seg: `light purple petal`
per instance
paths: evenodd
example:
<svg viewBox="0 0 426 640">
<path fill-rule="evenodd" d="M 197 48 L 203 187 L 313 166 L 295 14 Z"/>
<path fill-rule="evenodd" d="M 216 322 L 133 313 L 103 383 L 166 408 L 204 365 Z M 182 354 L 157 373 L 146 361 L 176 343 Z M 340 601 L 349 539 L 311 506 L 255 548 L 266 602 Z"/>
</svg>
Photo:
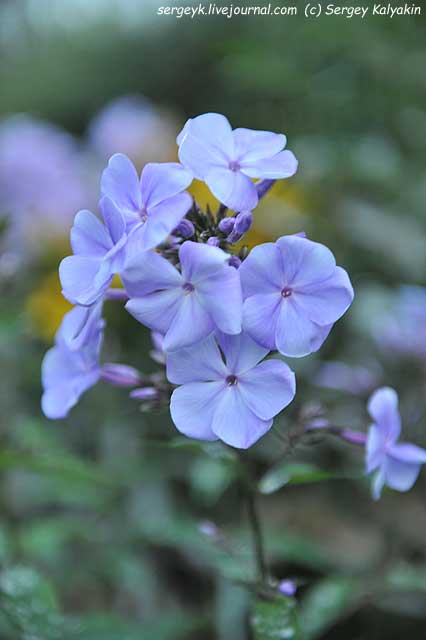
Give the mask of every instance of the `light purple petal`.
<svg viewBox="0 0 426 640">
<path fill-rule="evenodd" d="M 221 379 L 225 379 L 228 374 L 228 370 L 224 363 L 214 337 L 210 336 L 207 340 L 201 342 L 191 347 L 167 354 L 167 377 L 169 381 L 175 384 L 182 384 L 199 381 L 216 381 Z"/>
<path fill-rule="evenodd" d="M 366 448 L 366 474 L 370 473 L 383 464 L 386 455 L 385 448 L 385 440 L 381 431 L 375 424 L 370 426 L 367 437 Z"/>
<path fill-rule="evenodd" d="M 178 289 L 169 289 L 148 294 L 143 297 L 136 297 L 129 300 L 125 306 L 126 310 L 140 322 L 149 328 L 165 334 L 169 328 L 182 302 L 182 292 Z"/>
<path fill-rule="evenodd" d="M 368 404 L 368 409 L 369 413 L 383 434 L 383 437 L 391 444 L 395 442 L 399 436 L 401 428 L 401 421 L 398 409 L 398 398 L 397 394 L 392 388 L 386 387 L 382 387 L 374 392 L 370 398 Z"/>
<path fill-rule="evenodd" d="M 186 241 L 181 246 L 179 250 L 179 257 L 182 268 L 182 275 L 185 282 L 189 282 L 195 285 L 219 272 L 222 272 L 229 259 L 229 255 L 220 249 L 209 245 Z"/>
<path fill-rule="evenodd" d="M 372 493 L 373 499 L 377 501 L 380 499 L 382 490 L 385 483 L 385 474 L 383 469 L 379 469 L 379 471 L 375 474 L 372 485 Z"/>
<path fill-rule="evenodd" d="M 336 266 L 334 256 L 328 248 L 320 244 L 299 236 L 292 235 L 281 237 L 276 243 L 280 250 L 282 257 L 282 266 L 285 286 L 300 287 L 318 282 L 324 281 L 333 274 Z"/>
<path fill-rule="evenodd" d="M 256 342 L 273 351 L 276 347 L 276 332 L 279 319 L 282 299 L 280 293 L 271 293 L 263 295 L 255 295 L 245 300 L 243 307 L 243 328 Z"/>
<path fill-rule="evenodd" d="M 223 386 L 223 382 L 193 382 L 195 383 L 186 384 L 176 389 L 171 396 L 170 407 L 170 411 L 172 419 L 176 427 L 180 432 L 189 437 L 209 441 L 218 439 L 216 435 L 212 430 L 212 425 L 213 417 Z"/>
<path fill-rule="evenodd" d="M 138 175 L 134 166 L 127 156 L 123 154 L 115 154 L 110 159 L 107 167 L 103 172 L 101 180 L 101 194 L 110 198 L 125 215 L 137 213 L 141 210 L 142 205 L 140 185 Z"/>
<path fill-rule="evenodd" d="M 104 196 L 99 203 L 99 207 L 113 243 L 116 244 L 121 240 L 126 230 L 126 222 L 124 216 L 112 200 L 105 196 Z"/>
<path fill-rule="evenodd" d="M 253 248 L 248 257 L 244 260 L 239 269 L 242 285 L 244 298 L 258 294 L 265 294 L 280 291 L 284 286 L 281 255 L 278 246 L 273 243 L 265 243 Z"/>
<path fill-rule="evenodd" d="M 192 205 L 192 197 L 187 193 L 180 193 L 164 201 L 149 209 L 149 214 L 147 220 L 143 226 L 144 234 L 141 249 L 145 250 L 153 248 L 164 242 L 181 221 Z"/>
<path fill-rule="evenodd" d="M 325 281 L 304 286 L 299 289 L 295 289 L 293 294 L 299 308 L 303 309 L 309 319 L 320 325 L 326 325 L 331 324 L 338 320 L 346 311 L 352 303 L 354 295 L 353 289 L 346 271 L 340 267 L 336 267 L 334 273 Z"/>
<path fill-rule="evenodd" d="M 178 194 L 188 187 L 192 181 L 192 174 L 177 163 L 168 162 L 170 163 L 149 163 L 144 167 L 141 177 L 141 188 L 143 204 L 147 210 Z"/>
<path fill-rule="evenodd" d="M 70 236 L 71 246 L 74 254 L 86 257 L 101 258 L 112 248 L 112 242 L 107 230 L 100 220 L 92 213 L 86 210 L 82 210 L 76 214 Z"/>
<path fill-rule="evenodd" d="M 72 304 L 89 305 L 93 304 L 109 286 L 113 276 L 108 264 L 102 262 L 96 258 L 88 258 L 80 256 L 69 256 L 62 260 L 59 267 L 59 272 L 62 288 L 62 293 Z"/>
<path fill-rule="evenodd" d="M 223 332 L 231 334 L 237 334 L 241 332 L 242 318 L 242 296 L 240 279 L 238 271 L 232 267 L 224 265 L 221 270 L 210 277 L 199 282 L 196 287 L 197 295 L 202 305 L 207 311 L 217 327 Z"/>
<path fill-rule="evenodd" d="M 282 134 L 278 134 L 266 131 L 246 129 L 247 128 L 236 128 L 233 133 L 235 149 L 235 159 L 240 162 L 250 162 L 266 158 L 273 156 L 282 150 L 286 144 L 286 136 Z"/>
<path fill-rule="evenodd" d="M 276 332 L 276 345 L 278 350 L 284 355 L 291 357 L 303 357 L 318 350 L 325 340 L 331 329 L 332 325 L 322 326 L 316 324 L 308 319 L 302 309 L 300 309 L 291 298 L 283 300 L 280 309 Z"/>
<path fill-rule="evenodd" d="M 234 143 L 231 126 L 224 116 L 216 113 L 208 113 L 192 119 L 185 125 L 183 137 L 179 136 L 179 158 L 182 164 L 191 171 L 197 179 L 204 180 L 207 174 L 212 168 L 225 167 L 233 157 L 234 151 Z"/>
<path fill-rule="evenodd" d="M 216 409 L 214 413 L 212 425 L 212 430 L 222 441 L 231 446 L 242 449 L 247 449 L 252 445 L 272 427 L 272 420 L 261 420 L 248 408 L 238 388 L 238 385 L 227 386 L 221 391 Z"/>
<path fill-rule="evenodd" d="M 296 173 L 298 166 L 298 161 L 291 151 L 288 150 L 278 153 L 273 157 L 249 161 L 244 160 L 240 163 L 242 172 L 250 178 L 271 179 L 281 179 L 291 177 Z"/>
<path fill-rule="evenodd" d="M 385 482 L 391 488 L 402 492 L 407 491 L 412 488 L 419 474 L 421 467 L 421 463 L 410 463 L 404 462 L 391 456 L 387 456 L 384 464 Z"/>
<path fill-rule="evenodd" d="M 217 338 L 220 346 L 225 356 L 227 366 L 231 373 L 238 375 L 243 373 L 255 367 L 267 354 L 269 350 L 261 346 L 251 339 L 250 336 L 243 332 L 238 335 L 229 335 L 221 332 L 217 332 Z"/>
<path fill-rule="evenodd" d="M 238 386 L 245 402 L 251 411 L 260 418 L 264 420 L 268 420 L 274 417 L 292 401 L 295 395 L 296 388 L 295 379 L 295 375 L 285 363 L 276 359 L 271 359 L 261 363 L 254 368 L 239 376 Z"/>
<path fill-rule="evenodd" d="M 240 171 L 233 171 L 226 168 L 214 168 L 208 172 L 204 179 L 207 185 L 215 197 L 222 203 L 234 211 L 251 210 L 257 206 L 258 202 L 258 196 L 256 188 L 253 182 L 245 175 Z"/>
<path fill-rule="evenodd" d="M 213 331 L 215 327 L 213 322 L 208 313 L 201 305 L 196 294 L 197 293 L 183 293 L 179 307 L 164 338 L 163 346 L 164 350 L 168 352 L 173 351 L 190 346 L 208 337 Z"/>
<path fill-rule="evenodd" d="M 396 459 L 402 462 L 411 463 L 418 464 L 416 463 L 422 464 L 426 463 L 426 450 L 416 445 L 409 443 L 400 443 L 392 445 L 388 448 L 388 453 L 391 457 Z"/>
<path fill-rule="evenodd" d="M 103 328 L 104 323 L 101 317 L 102 311 L 102 299 L 89 307 L 76 306 L 64 316 L 55 338 L 56 342 L 66 345 L 69 350 L 80 350 L 89 344 L 92 339 L 96 339 L 99 330 Z"/>
<path fill-rule="evenodd" d="M 121 275 L 122 281 L 130 298 L 139 297 L 161 290 L 181 287 L 183 282 L 182 278 L 177 269 L 167 260 L 154 251 L 147 251 L 141 253 L 130 260 L 126 262 L 125 268 Z"/>
</svg>

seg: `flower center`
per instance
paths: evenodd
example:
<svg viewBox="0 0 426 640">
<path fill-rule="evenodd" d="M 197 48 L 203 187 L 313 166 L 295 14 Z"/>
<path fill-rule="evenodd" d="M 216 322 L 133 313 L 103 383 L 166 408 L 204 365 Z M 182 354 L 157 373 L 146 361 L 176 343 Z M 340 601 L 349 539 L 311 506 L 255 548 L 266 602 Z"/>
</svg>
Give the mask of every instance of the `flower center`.
<svg viewBox="0 0 426 640">
<path fill-rule="evenodd" d="M 285 298 L 290 297 L 292 294 L 292 289 L 288 287 L 284 287 L 281 292 L 282 297 Z"/>
<path fill-rule="evenodd" d="M 182 285 L 183 290 L 187 293 L 192 293 L 190 292 L 194 291 L 194 286 L 189 282 L 187 282 Z"/>
<path fill-rule="evenodd" d="M 238 382 L 238 380 L 236 376 L 234 375 L 229 375 L 226 379 L 226 383 L 228 386 L 232 386 L 237 384 Z"/>
<path fill-rule="evenodd" d="M 139 212 L 139 216 L 142 222 L 143 223 L 145 223 L 147 221 L 148 217 L 147 211 L 144 205 L 140 210 Z"/>
<path fill-rule="evenodd" d="M 231 171 L 236 172 L 240 170 L 240 164 L 236 161 L 230 161 L 228 167 Z"/>
</svg>

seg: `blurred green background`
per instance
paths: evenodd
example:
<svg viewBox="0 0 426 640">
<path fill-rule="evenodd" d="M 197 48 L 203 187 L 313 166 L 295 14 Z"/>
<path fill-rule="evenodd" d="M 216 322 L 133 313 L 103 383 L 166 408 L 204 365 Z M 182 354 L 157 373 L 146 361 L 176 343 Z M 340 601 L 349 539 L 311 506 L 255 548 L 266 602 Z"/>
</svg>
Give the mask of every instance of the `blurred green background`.
<svg viewBox="0 0 426 640">
<path fill-rule="evenodd" d="M 320 354 L 289 363 L 298 375 L 298 398 L 249 457 L 260 477 L 280 451 L 293 463 L 311 463 L 328 470 L 362 472 L 362 454 L 325 437 L 292 441 L 300 414 L 319 405 L 337 424 L 363 429 L 369 425 L 364 403 L 371 389 L 382 384 L 394 386 L 400 394 L 405 439 L 426 447 L 425 303 L 420 294 L 415 313 L 400 304 L 400 285 L 425 286 L 426 264 L 426 16 L 402 17 L 333 18 L 275 17 L 180 19 L 156 16 L 158 1 L 3 0 L 0 4 L 0 118 L 22 113 L 53 123 L 75 136 L 87 191 L 87 207 L 95 206 L 107 134 L 94 141 L 93 124 L 110 101 L 128 95 L 145 96 L 155 116 L 134 156 L 139 168 L 150 159 L 175 159 L 174 138 L 188 117 L 212 110 L 225 114 L 233 125 L 284 132 L 301 165 L 296 177 L 276 186 L 257 210 L 249 245 L 301 230 L 330 247 L 352 278 L 357 297 L 349 313 L 338 323 Z M 7 235 L 14 219 L 3 199 L 0 318 L 1 400 L 0 638 L 30 640 L 249 639 L 248 613 L 251 595 L 236 582 L 252 570 L 251 549 L 239 487 L 230 455 L 220 447 L 201 446 L 179 439 L 166 410 L 143 411 L 121 390 L 100 385 L 88 392 L 67 420 L 54 423 L 43 418 L 40 409 L 40 362 L 68 305 L 62 299 L 55 269 L 66 252 L 70 217 L 51 239 L 33 211 L 18 228 L 18 253 Z M 372 502 L 367 481 L 346 479 L 281 488 L 261 500 L 269 562 L 276 578 L 296 577 L 303 639 L 396 640 L 406 634 L 419 639 L 426 637 L 426 480 L 422 475 L 410 494 L 386 493 L 378 504 Z M 109 305 L 105 360 L 126 362 L 150 373 L 158 368 L 149 356 L 150 335 L 119 307 Z M 348 366 L 348 389 L 324 389 L 324 361 Z M 117 119 L 111 145 L 131 144 L 133 127 Z M 192 188 L 200 203 L 213 200 L 200 184 Z M 42 163 L 44 150 L 34 145 L 29 153 Z M 214 522 L 220 532 L 211 536 L 205 521 Z M 345 386 L 339 374 L 327 386 Z M 354 384 L 353 368 L 358 366 L 361 383 Z"/>
</svg>

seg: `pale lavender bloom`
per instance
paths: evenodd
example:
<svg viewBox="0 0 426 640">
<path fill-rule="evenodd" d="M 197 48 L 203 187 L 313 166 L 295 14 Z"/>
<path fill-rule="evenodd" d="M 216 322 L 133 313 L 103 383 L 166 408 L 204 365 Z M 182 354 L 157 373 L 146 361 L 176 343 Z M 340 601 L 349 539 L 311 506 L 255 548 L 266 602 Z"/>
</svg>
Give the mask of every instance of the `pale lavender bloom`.
<svg viewBox="0 0 426 640">
<path fill-rule="evenodd" d="M 218 248 L 203 244 L 185 241 L 179 249 L 181 272 L 163 257 L 154 252 L 143 252 L 128 262 L 122 276 L 123 281 L 130 298 L 125 307 L 136 319 L 150 328 L 164 335 L 163 347 L 165 351 L 172 351 L 189 346 L 204 339 L 217 328 L 229 334 L 238 334 L 241 330 L 242 302 L 241 286 L 238 271 L 228 265 L 229 255 Z"/>
<path fill-rule="evenodd" d="M 239 268 L 245 301 L 243 309 L 243 327 L 253 339 L 271 350 L 277 349 L 284 355 L 292 357 L 302 357 L 319 349 L 328 335 L 333 325 L 345 312 L 351 304 L 354 294 L 349 278 L 345 270 L 337 266 L 333 254 L 324 246 L 299 236 L 294 235 L 281 237 L 276 243 L 265 243 L 254 248 Z"/>
<path fill-rule="evenodd" d="M 192 175 L 177 163 L 150 163 L 145 166 L 139 179 L 136 169 L 129 159 L 124 154 L 115 154 L 110 160 L 107 167 L 102 174 L 101 187 L 102 194 L 110 198 L 123 215 L 126 221 L 126 229 L 130 236 L 129 241 L 135 253 L 153 248 L 164 242 L 181 221 L 191 206 L 192 200 L 188 193 L 181 193 L 192 182 Z"/>
<path fill-rule="evenodd" d="M 89 139 L 92 145 L 101 158 L 106 160 L 115 153 L 122 153 L 127 155 L 133 162 L 142 165 L 149 161 L 163 162 L 172 158 L 174 154 L 175 134 L 175 124 L 168 114 L 155 107 L 147 100 L 141 96 L 135 95 L 121 96 L 107 104 L 93 119 L 89 127 Z"/>
<path fill-rule="evenodd" d="M 76 210 L 80 208 L 88 196 L 87 187 L 83 177 L 81 153 L 74 139 L 63 130 L 49 123 L 38 120 L 22 114 L 10 117 L 0 122 L 0 216 L 8 216 L 9 224 L 6 241 L 14 252 L 20 251 L 37 250 L 46 245 L 46 238 L 65 233 Z"/>
<path fill-rule="evenodd" d="M 422 464 L 426 462 L 426 450 L 409 443 L 398 443 L 401 427 L 400 415 L 398 409 L 398 397 L 395 391 L 388 387 L 383 387 L 374 392 L 369 401 L 368 410 L 374 422 L 369 429 L 366 447 L 366 473 L 376 471 L 372 489 L 374 499 L 379 499 L 382 489 L 385 484 L 391 488 L 400 491 L 408 491 L 414 484 L 418 476 Z"/>
<path fill-rule="evenodd" d="M 72 337 L 75 333 L 70 329 L 77 327 L 77 321 L 82 319 L 81 309 L 76 308 L 67 314 L 56 336 L 56 344 L 45 355 L 42 365 L 42 383 L 44 392 L 41 401 L 43 413 L 50 419 L 57 419 L 66 417 L 69 411 L 78 401 L 81 395 L 100 380 L 101 370 L 99 364 L 99 355 L 103 338 L 104 322 L 100 316 L 98 307 L 94 307 L 83 325 L 84 329 Z"/>
<path fill-rule="evenodd" d="M 250 210 L 257 206 L 258 200 L 258 192 L 251 178 L 261 178 L 278 179 L 293 176 L 297 169 L 297 160 L 291 151 L 283 151 L 286 144 L 286 137 L 281 134 L 240 128 L 233 130 L 225 116 L 215 113 L 207 113 L 187 121 L 177 140 L 179 147 L 179 158 L 182 164 L 192 172 L 194 177 L 205 182 L 218 200 L 235 211 Z"/>
<path fill-rule="evenodd" d="M 100 298 L 106 291 L 111 283 L 113 276 L 122 270 L 125 258 L 125 248 L 127 240 L 126 227 L 123 215 L 109 198 L 105 197 L 100 201 L 100 207 L 105 225 L 91 212 L 84 210 L 77 213 L 71 232 L 71 244 L 74 254 L 62 260 L 59 269 L 63 295 L 73 303 L 84 305 L 90 305 Z"/>
<path fill-rule="evenodd" d="M 285 363 L 277 359 L 271 359 L 261 362 L 268 352 L 244 333 L 234 336 L 219 333 L 216 338 L 212 335 L 200 344 L 167 355 L 167 376 L 170 382 L 180 385 L 172 394 L 170 408 L 172 419 L 178 430 L 187 436 L 202 440 L 221 440 L 234 447 L 245 449 L 252 445 L 271 428 L 274 417 L 291 402 L 295 394 L 295 376 Z"/>
<path fill-rule="evenodd" d="M 426 359 L 426 288 L 418 286 L 410 286 L 406 285 L 400 287 L 393 295 L 393 301 L 389 309 L 381 316 L 377 320 L 374 333 L 376 340 L 381 347 L 392 355 L 407 356 L 422 360 Z"/>
</svg>

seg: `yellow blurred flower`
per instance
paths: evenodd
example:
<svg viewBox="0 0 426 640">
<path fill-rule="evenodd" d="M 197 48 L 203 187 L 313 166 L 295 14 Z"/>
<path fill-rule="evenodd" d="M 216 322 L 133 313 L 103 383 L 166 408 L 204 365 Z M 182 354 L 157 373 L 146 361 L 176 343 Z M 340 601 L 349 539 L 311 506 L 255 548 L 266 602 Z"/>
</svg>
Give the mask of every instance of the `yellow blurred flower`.
<svg viewBox="0 0 426 640">
<path fill-rule="evenodd" d="M 56 271 L 45 276 L 38 286 L 30 295 L 27 300 L 26 309 L 34 334 L 43 339 L 49 342 L 52 340 L 59 326 L 63 316 L 73 306 L 61 295 L 61 288 L 57 271 Z"/>
</svg>

